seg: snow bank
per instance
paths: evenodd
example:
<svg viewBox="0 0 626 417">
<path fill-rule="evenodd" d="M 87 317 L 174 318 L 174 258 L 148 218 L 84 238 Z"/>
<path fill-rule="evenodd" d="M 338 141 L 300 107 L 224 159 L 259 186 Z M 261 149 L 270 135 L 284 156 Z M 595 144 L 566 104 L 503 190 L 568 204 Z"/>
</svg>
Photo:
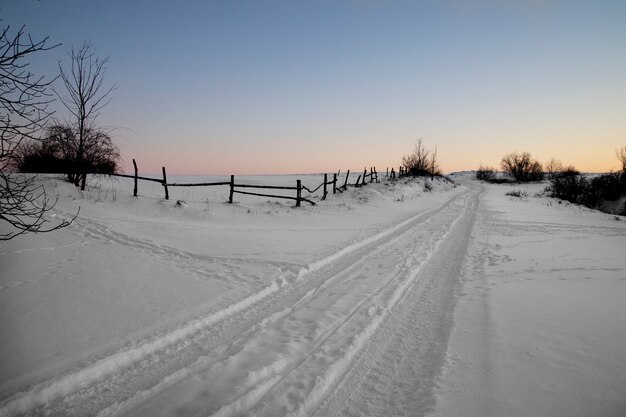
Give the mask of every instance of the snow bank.
<svg viewBox="0 0 626 417">
<path fill-rule="evenodd" d="M 460 292 L 446 368 L 441 379 L 435 416 L 623 416 L 626 409 L 626 290 L 626 219 L 553 200 L 541 195 L 544 185 L 516 186 L 483 185 L 485 189 L 480 215 L 465 269 L 463 287 Z M 504 194 L 512 188 L 526 190 L 527 198 L 508 197 Z"/>
</svg>

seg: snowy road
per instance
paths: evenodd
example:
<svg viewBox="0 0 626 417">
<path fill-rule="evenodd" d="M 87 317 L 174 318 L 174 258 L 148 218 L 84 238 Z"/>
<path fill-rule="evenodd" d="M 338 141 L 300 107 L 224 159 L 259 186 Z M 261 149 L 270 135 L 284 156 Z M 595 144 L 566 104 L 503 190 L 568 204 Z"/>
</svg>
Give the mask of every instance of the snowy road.
<svg viewBox="0 0 626 417">
<path fill-rule="evenodd" d="M 206 415 L 227 416 L 250 415 L 268 416 L 289 415 L 420 415 L 433 407 L 435 381 L 444 361 L 453 318 L 455 290 L 467 250 L 478 206 L 479 189 L 466 189 L 438 207 L 425 211 L 353 243 L 334 254 L 311 263 L 299 272 L 287 270 L 256 293 L 204 316 L 180 324 L 166 332 L 153 335 L 136 344 L 17 395 L 4 404 L 0 414 L 134 416 Z M 170 254 L 180 264 L 181 253 Z"/>
</svg>

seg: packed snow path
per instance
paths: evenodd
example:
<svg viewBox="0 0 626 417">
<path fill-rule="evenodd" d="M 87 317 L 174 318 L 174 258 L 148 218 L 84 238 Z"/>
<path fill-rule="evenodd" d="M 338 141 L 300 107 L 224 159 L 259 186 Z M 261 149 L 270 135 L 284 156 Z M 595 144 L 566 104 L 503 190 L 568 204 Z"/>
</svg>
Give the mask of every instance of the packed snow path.
<svg viewBox="0 0 626 417">
<path fill-rule="evenodd" d="M 250 415 L 420 415 L 433 405 L 435 379 L 444 361 L 454 308 L 454 292 L 467 249 L 477 209 L 479 190 L 468 190 L 456 195 L 440 207 L 423 212 L 351 245 L 324 259 L 317 260 L 299 272 L 286 272 L 259 292 L 206 316 L 181 324 L 174 329 L 144 341 L 14 396 L 2 406 L 1 415 L 138 415 L 206 415 L 227 416 Z"/>
</svg>

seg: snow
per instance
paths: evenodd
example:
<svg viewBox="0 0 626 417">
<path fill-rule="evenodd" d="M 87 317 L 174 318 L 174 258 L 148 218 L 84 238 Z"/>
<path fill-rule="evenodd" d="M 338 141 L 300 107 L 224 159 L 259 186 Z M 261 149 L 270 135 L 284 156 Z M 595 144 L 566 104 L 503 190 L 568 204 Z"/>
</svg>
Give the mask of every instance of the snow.
<svg viewBox="0 0 626 417">
<path fill-rule="evenodd" d="M 139 182 L 139 197 L 132 197 L 132 180 L 90 177 L 88 190 L 81 192 L 57 177 L 38 178 L 59 201 L 50 219 L 71 217 L 80 208 L 80 215 L 70 227 L 48 234 L 23 236 L 0 244 L 0 318 L 2 325 L 0 348 L 0 416 L 33 415 L 165 416 L 170 415 L 350 415 L 469 415 L 622 415 L 626 407 L 626 307 L 622 300 L 626 292 L 626 220 L 549 199 L 540 194 L 544 185 L 514 187 L 528 192 L 524 199 L 504 195 L 511 186 L 482 184 L 458 174 L 459 187 L 438 179 L 429 193 L 424 180 L 375 183 L 321 199 L 319 191 L 311 197 L 318 205 L 293 208 L 293 201 L 235 195 L 235 204 L 227 204 L 228 187 L 169 188 L 170 200 L 164 200 L 160 184 Z M 322 175 L 236 177 L 237 182 L 293 186 L 298 178 L 311 189 L 322 181 Z M 225 181 L 224 177 L 169 178 L 172 183 Z"/>
<path fill-rule="evenodd" d="M 464 415 L 481 416 L 623 416 L 626 412 L 626 317 L 626 224 L 625 219 L 545 198 L 531 197 L 522 199 L 502 197 L 507 187 L 483 185 L 486 189 L 481 202 L 484 208 L 477 222 L 460 290 L 446 366 L 440 384 L 436 416 Z M 542 192 L 543 185 L 523 187 L 530 197 Z"/>
</svg>

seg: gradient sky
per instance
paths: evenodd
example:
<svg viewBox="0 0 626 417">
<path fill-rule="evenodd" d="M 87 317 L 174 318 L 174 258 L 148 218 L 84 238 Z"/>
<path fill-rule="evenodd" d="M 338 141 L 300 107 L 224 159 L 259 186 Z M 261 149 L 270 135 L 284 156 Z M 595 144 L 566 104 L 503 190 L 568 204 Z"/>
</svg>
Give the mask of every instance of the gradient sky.
<svg viewBox="0 0 626 417">
<path fill-rule="evenodd" d="M 542 162 L 554 157 L 585 171 L 606 171 L 620 168 L 614 151 L 626 143 L 626 1 L 493 0 L 393 1 L 360 0 L 272 1 L 46 0 L 3 0 L 0 10 L 4 25 L 25 26 L 35 39 L 45 36 L 62 46 L 37 57 L 30 66 L 34 73 L 56 75 L 58 58 L 67 60 L 67 50 L 86 41 L 93 42 L 97 56 L 110 58 L 104 84 L 117 86 L 112 101 L 99 118 L 102 126 L 115 127 L 114 136 L 121 149 L 126 170 L 132 169 L 132 157 L 137 159 L 141 173 L 158 172 L 163 164 L 171 174 L 301 173 L 360 169 L 374 165 L 380 170 L 398 165 L 402 156 L 412 151 L 416 138 L 422 138 L 426 147 L 437 148 L 444 172 L 475 169 L 481 164 L 497 166 L 505 153 L 526 150 Z M 66 116 L 60 107 L 57 116 Z"/>
</svg>

